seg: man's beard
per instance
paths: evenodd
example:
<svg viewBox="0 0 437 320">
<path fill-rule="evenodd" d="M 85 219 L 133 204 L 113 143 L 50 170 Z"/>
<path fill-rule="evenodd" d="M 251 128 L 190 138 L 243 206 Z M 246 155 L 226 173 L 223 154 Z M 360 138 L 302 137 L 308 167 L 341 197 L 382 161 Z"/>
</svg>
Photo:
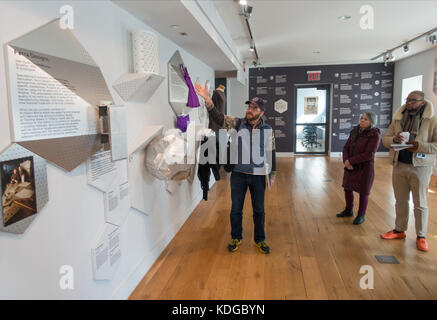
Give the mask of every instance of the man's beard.
<svg viewBox="0 0 437 320">
<path fill-rule="evenodd" d="M 246 118 L 250 121 L 257 121 L 260 117 L 261 115 L 259 114 L 255 116 L 251 116 L 253 117 L 251 118 L 250 119 L 246 113 Z"/>
</svg>

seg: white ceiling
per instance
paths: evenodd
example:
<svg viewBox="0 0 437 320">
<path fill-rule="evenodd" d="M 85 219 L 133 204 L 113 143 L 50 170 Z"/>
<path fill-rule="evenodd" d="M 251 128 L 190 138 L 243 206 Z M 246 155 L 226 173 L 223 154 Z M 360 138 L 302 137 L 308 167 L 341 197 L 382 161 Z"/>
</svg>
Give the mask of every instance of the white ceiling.
<svg viewBox="0 0 437 320">
<path fill-rule="evenodd" d="M 266 0 L 248 0 L 248 4 L 253 7 L 253 12 L 249 22 L 255 42 L 261 64 L 267 66 L 313 64 L 354 63 L 363 63 L 370 62 L 373 57 L 437 26 L 437 1 L 327 1 L 306 1 L 284 0 L 280 1 Z M 238 15 L 238 3 L 232 0 L 212 0 L 216 6 L 242 56 L 248 61 L 255 61 L 255 55 L 249 51 L 249 40 L 243 18 Z M 360 9 L 361 5 L 371 5 L 374 10 L 374 30 L 361 30 L 360 25 Z M 396 59 L 401 59 L 433 47 L 423 38 L 413 43 L 408 54 L 399 49 L 393 53 Z M 343 21 L 336 18 L 343 15 L 351 16 L 350 20 Z M 321 52 L 316 55 L 315 51 Z"/>
<path fill-rule="evenodd" d="M 261 64 L 265 66 L 352 63 L 368 63 L 375 56 L 437 26 L 437 1 L 397 1 L 393 0 L 367 1 L 353 0 L 325 1 L 271 0 L 248 0 L 249 5 L 253 7 L 253 14 L 249 20 Z M 114 2 L 140 19 L 160 33 L 209 65 L 216 71 L 225 71 L 236 70 L 234 66 L 181 2 L 176 0 L 147 0 L 139 1 L 114 0 Z M 249 37 L 244 19 L 239 14 L 239 3 L 233 0 L 211 0 L 216 8 L 242 57 L 250 65 L 256 58 L 249 50 Z M 361 5 L 371 5 L 374 10 L 374 30 L 364 30 L 360 29 L 360 9 Z M 401 59 L 433 47 L 423 38 L 413 43 L 408 54 L 399 49 L 393 53 L 396 59 Z M 336 18 L 343 15 L 351 16 L 350 20 L 342 21 Z M 181 31 L 188 32 L 187 36 L 180 36 Z M 180 25 L 179 29 L 170 28 L 175 24 Z"/>
<path fill-rule="evenodd" d="M 223 52 L 193 17 L 187 9 L 180 1 L 174 0 L 113 0 L 113 2 L 139 19 L 164 36 L 209 65 L 215 70 L 234 70 L 235 66 L 226 57 Z M 173 25 L 180 26 L 176 29 L 171 27 Z M 182 37 L 181 32 L 188 33 Z"/>
</svg>

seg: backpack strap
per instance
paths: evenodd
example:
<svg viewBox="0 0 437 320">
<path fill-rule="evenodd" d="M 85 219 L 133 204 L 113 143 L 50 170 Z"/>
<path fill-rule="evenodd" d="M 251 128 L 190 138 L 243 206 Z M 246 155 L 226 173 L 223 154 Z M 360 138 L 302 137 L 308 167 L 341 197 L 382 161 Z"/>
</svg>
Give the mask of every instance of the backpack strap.
<svg viewBox="0 0 437 320">
<path fill-rule="evenodd" d="M 242 120 L 242 118 L 238 118 L 238 119 L 236 123 L 236 130 L 238 131 L 240 127 Z"/>
</svg>

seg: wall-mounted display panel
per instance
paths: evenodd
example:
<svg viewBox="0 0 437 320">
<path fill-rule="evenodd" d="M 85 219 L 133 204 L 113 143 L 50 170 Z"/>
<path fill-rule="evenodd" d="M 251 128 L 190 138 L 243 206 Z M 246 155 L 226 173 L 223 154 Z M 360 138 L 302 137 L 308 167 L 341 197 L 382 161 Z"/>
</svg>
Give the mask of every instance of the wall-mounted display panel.
<svg viewBox="0 0 437 320">
<path fill-rule="evenodd" d="M 87 161 L 87 179 L 89 184 L 105 193 L 104 197 L 105 221 L 116 225 L 121 226 L 125 220 L 129 212 L 130 205 L 128 177 L 127 170 L 127 160 L 112 161 L 111 155 L 111 151 L 100 150 Z"/>
<path fill-rule="evenodd" d="M 109 106 L 109 122 L 110 134 L 109 138 L 111 147 L 112 160 L 115 161 L 127 158 L 128 154 L 127 140 L 126 121 L 126 108 L 123 106 Z"/>
<path fill-rule="evenodd" d="M 169 92 L 169 102 L 173 110 L 177 116 L 188 114 L 192 109 L 187 106 L 187 102 L 189 90 L 184 78 L 184 75 L 181 69 L 181 65 L 185 65 L 179 52 L 180 51 L 176 51 L 170 60 L 168 64 L 168 70 Z"/>
<path fill-rule="evenodd" d="M 275 135 L 276 151 L 281 152 L 300 152 L 294 148 L 297 127 L 296 122 L 300 117 L 311 118 L 320 115 L 322 110 L 316 110 L 315 106 L 321 103 L 309 95 L 307 101 L 303 101 L 302 116 L 296 112 L 301 109 L 295 104 L 298 100 L 296 87 L 329 85 L 331 87 L 330 94 L 331 118 L 328 114 L 324 115 L 329 119 L 330 134 L 324 143 L 330 148 L 329 152 L 341 152 L 352 128 L 359 124 L 360 115 L 367 111 L 375 112 L 378 120 L 376 125 L 383 135 L 391 122 L 393 98 L 394 64 L 385 65 L 380 63 L 371 63 L 367 64 L 354 64 L 282 67 L 249 68 L 249 99 L 257 96 L 265 100 L 265 115 L 268 124 L 272 126 Z M 274 103 L 281 100 L 289 102 L 287 108 Z M 378 151 L 387 152 L 386 148 L 381 144 Z"/>
<path fill-rule="evenodd" d="M 0 186 L 1 204 L 0 231 L 20 234 L 24 232 L 42 209 L 48 201 L 48 193 L 46 167 L 46 161 L 42 158 L 17 144 L 13 144 L 0 154 Z"/>
<path fill-rule="evenodd" d="M 103 75 L 100 69 L 74 35 L 70 29 L 61 29 L 59 20 L 55 20 L 19 38 L 6 44 L 11 126 L 14 142 L 27 142 L 26 147 L 39 154 L 41 148 L 52 145 L 53 139 L 60 139 L 69 138 L 58 145 L 56 152 L 40 154 L 51 162 L 68 171 L 72 170 L 99 149 L 93 146 L 99 141 L 95 137 L 98 133 L 97 120 L 98 122 L 97 107 L 101 100 L 113 100 L 106 85 Z M 64 162 L 65 158 L 56 156 L 56 153 L 69 153 L 70 157 L 68 166 Z M 80 148 L 85 152 L 77 152 Z M 84 147 L 83 141 L 88 141 Z M 88 137 L 76 139 L 76 137 Z"/>
<path fill-rule="evenodd" d="M 101 150 L 94 154 L 87 162 L 87 180 L 89 184 L 103 192 L 108 192 L 112 184 L 123 171 L 123 166 L 126 166 L 126 161 L 112 161 L 111 155 L 110 151 Z"/>
<path fill-rule="evenodd" d="M 121 227 L 106 222 L 95 244 L 91 250 L 93 273 L 95 280 L 109 280 L 113 278 L 121 261 L 121 257 L 122 255 L 120 239 L 121 235 Z"/>
</svg>

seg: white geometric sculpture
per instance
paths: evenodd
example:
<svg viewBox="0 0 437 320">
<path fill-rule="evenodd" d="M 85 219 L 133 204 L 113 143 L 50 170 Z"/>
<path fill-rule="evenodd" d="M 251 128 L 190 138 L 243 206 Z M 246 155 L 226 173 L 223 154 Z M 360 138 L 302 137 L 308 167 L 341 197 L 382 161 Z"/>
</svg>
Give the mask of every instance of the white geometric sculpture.
<svg viewBox="0 0 437 320">
<path fill-rule="evenodd" d="M 131 207 L 146 215 L 152 212 L 152 205 L 156 202 L 156 198 L 162 187 L 162 183 L 158 180 L 153 178 L 146 169 L 145 162 L 145 150 L 148 144 L 156 137 L 162 134 L 163 126 L 157 126 L 148 126 L 143 129 L 137 137 L 134 142 L 130 144 L 129 149 L 128 172 L 130 188 L 130 197 Z"/>
<path fill-rule="evenodd" d="M 182 180 L 186 179 L 194 168 L 194 156 L 193 161 L 189 161 L 188 154 L 186 149 L 187 135 L 183 133 L 178 129 L 168 129 L 163 136 L 155 138 L 148 146 L 146 152 L 146 166 L 148 171 L 155 177 L 161 180 Z"/>
<path fill-rule="evenodd" d="M 109 280 L 113 278 L 120 263 L 121 259 L 120 231 L 121 227 L 106 222 L 95 244 L 91 250 L 92 262 L 94 278 L 96 280 Z"/>
<path fill-rule="evenodd" d="M 285 100 L 281 99 L 280 99 L 274 103 L 274 110 L 278 112 L 278 113 L 282 113 L 288 110 L 288 104 Z"/>
<path fill-rule="evenodd" d="M 124 101 L 147 102 L 165 78 L 159 75 L 158 42 L 156 35 L 154 33 L 144 30 L 139 30 L 132 33 L 132 53 L 133 57 L 134 73 L 129 73 L 122 76 L 114 83 L 113 87 Z"/>
<path fill-rule="evenodd" d="M 138 102 L 147 102 L 165 78 L 161 75 L 148 72 L 150 73 L 129 73 L 124 75 L 117 80 L 113 85 L 113 87 L 125 102 L 131 101 Z"/>
<path fill-rule="evenodd" d="M 158 44 L 157 36 L 153 33 L 145 30 L 138 30 L 132 33 L 133 57 L 134 73 L 152 73 L 159 74 Z"/>
<path fill-rule="evenodd" d="M 143 129 L 134 141 L 130 144 L 128 153 L 131 155 L 135 152 L 141 149 L 144 149 L 150 141 L 158 135 L 162 134 L 163 129 L 164 127 L 160 125 L 155 125 L 153 126 L 147 126 L 143 128 Z"/>
</svg>

